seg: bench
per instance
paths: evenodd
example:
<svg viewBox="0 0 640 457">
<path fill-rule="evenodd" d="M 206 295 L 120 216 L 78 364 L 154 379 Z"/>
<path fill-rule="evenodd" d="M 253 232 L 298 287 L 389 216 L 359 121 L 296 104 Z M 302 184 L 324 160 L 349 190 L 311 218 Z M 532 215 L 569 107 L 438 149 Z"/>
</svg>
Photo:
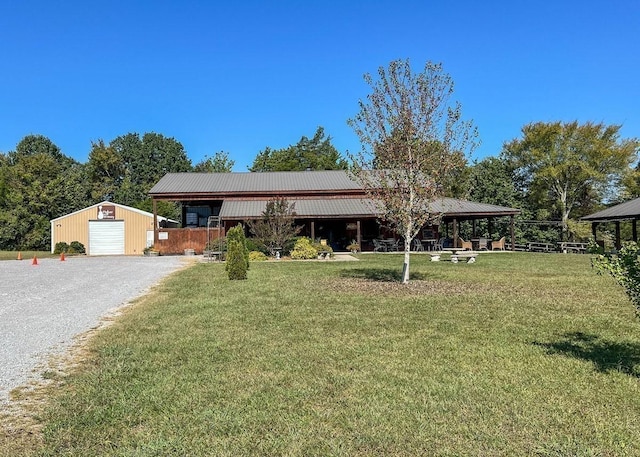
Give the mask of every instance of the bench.
<svg viewBox="0 0 640 457">
<path fill-rule="evenodd" d="M 448 253 L 447 252 L 443 253 L 435 253 L 429 254 L 431 257 L 431 261 L 434 262 L 440 261 L 443 254 L 450 254 L 450 258 L 449 260 L 453 263 L 458 263 L 461 259 L 466 261 L 466 263 L 475 263 L 477 255 L 477 253 L 471 252 L 466 252 L 458 253 L 455 251 Z"/>
<path fill-rule="evenodd" d="M 535 242 L 532 242 L 528 243 L 528 250 L 531 252 L 555 252 L 555 245 L 552 243 Z"/>
<path fill-rule="evenodd" d="M 218 260 L 222 261 L 222 254 L 224 254 L 220 251 L 203 250 L 203 257 L 209 261 L 214 260 Z"/>
</svg>

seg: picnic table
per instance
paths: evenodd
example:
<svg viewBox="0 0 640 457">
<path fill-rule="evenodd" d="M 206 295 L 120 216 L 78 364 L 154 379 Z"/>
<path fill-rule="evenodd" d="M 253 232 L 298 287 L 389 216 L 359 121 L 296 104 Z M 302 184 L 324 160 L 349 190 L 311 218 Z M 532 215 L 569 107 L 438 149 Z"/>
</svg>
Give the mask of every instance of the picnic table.
<svg viewBox="0 0 640 457">
<path fill-rule="evenodd" d="M 587 253 L 587 243 L 575 242 L 559 242 L 558 244 L 560 252 L 567 253 Z"/>
</svg>

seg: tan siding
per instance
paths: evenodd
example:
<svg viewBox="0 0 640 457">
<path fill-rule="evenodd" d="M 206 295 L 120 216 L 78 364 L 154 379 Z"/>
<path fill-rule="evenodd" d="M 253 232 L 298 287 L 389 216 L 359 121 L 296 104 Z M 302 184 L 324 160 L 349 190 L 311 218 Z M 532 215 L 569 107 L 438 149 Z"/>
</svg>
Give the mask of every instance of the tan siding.
<svg viewBox="0 0 640 457">
<path fill-rule="evenodd" d="M 96 207 L 91 207 L 73 214 L 61 218 L 53 222 L 52 247 L 58 242 L 62 242 L 70 243 L 73 241 L 80 241 L 89 251 L 89 220 L 97 220 L 97 211 Z M 146 234 L 147 230 L 153 230 L 153 217 L 141 214 L 140 213 L 116 206 L 115 209 L 115 217 L 116 219 L 125 221 L 125 255 L 141 255 L 146 245 Z"/>
</svg>

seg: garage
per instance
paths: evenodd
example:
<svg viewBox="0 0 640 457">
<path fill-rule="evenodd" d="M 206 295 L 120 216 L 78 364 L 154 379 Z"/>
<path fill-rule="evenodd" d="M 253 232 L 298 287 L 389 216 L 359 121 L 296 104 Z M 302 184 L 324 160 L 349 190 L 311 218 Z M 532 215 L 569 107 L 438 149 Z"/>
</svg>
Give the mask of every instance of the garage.
<svg viewBox="0 0 640 457">
<path fill-rule="evenodd" d="M 96 221 L 89 221 L 89 245 L 88 254 L 93 256 L 104 255 L 125 255 L 125 221 L 105 221 L 98 220 Z"/>
<path fill-rule="evenodd" d="M 88 255 L 93 256 L 118 255 L 142 255 L 145 248 L 153 244 L 154 217 L 151 213 L 109 201 L 104 201 L 88 207 L 59 217 L 50 221 L 51 225 L 51 252 L 54 252 L 56 244 L 63 242 L 69 244 L 74 241 L 82 243 Z M 158 215 L 157 221 L 158 227 L 178 227 L 178 222 Z"/>
</svg>

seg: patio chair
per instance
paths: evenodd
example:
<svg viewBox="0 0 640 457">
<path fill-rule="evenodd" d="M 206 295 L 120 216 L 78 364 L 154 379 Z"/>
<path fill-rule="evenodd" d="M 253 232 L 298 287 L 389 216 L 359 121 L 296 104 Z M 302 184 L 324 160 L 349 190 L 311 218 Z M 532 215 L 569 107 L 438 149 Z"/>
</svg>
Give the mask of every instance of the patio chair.
<svg viewBox="0 0 640 457">
<path fill-rule="evenodd" d="M 439 238 L 434 244 L 434 245 L 433 249 L 436 251 L 442 251 L 444 246 L 444 242 L 445 238 Z"/>
<path fill-rule="evenodd" d="M 392 241 L 389 247 L 389 250 L 397 252 L 400 251 L 400 239 L 395 239 L 397 240 Z"/>
<path fill-rule="evenodd" d="M 387 246 L 379 240 L 377 239 L 373 239 L 374 248 L 374 252 L 386 252 L 387 250 Z"/>
<path fill-rule="evenodd" d="M 415 238 L 414 238 L 412 242 L 414 250 L 415 251 L 424 251 L 424 248 L 421 241 Z"/>
<path fill-rule="evenodd" d="M 464 250 L 473 250 L 472 242 L 470 241 L 466 241 L 459 237 L 460 245 L 460 247 Z"/>
<path fill-rule="evenodd" d="M 487 238 L 479 238 L 478 245 L 478 250 L 488 250 L 488 242 Z"/>
<path fill-rule="evenodd" d="M 491 242 L 491 246 L 492 250 L 500 250 L 504 251 L 505 249 L 505 237 L 502 237 L 500 240 Z"/>
</svg>

